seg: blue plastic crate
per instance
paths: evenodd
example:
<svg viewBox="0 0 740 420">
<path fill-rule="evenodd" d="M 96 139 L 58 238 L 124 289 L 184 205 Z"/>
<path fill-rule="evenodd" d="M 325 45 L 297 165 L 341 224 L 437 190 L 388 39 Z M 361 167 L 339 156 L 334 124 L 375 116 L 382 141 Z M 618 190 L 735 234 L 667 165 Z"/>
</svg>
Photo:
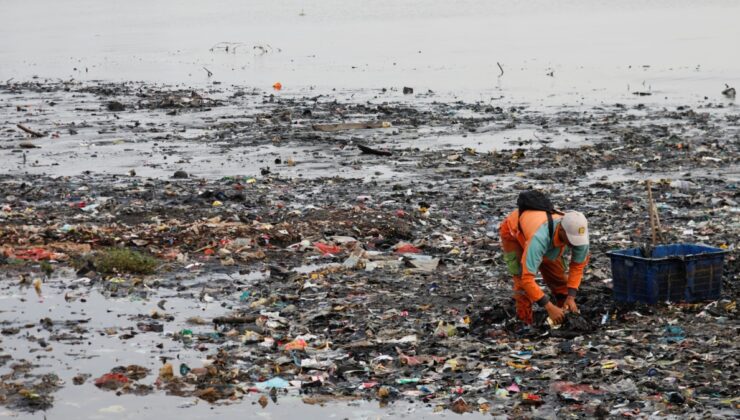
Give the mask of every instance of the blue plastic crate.
<svg viewBox="0 0 740 420">
<path fill-rule="evenodd" d="M 652 304 L 665 301 L 680 302 L 692 302 L 717 299 L 721 296 L 724 255 L 728 252 L 722 249 L 702 245 L 686 244 L 655 246 L 651 257 L 644 257 L 641 248 L 636 248 L 607 252 L 611 260 L 613 281 L 613 295 L 616 302 L 641 302 Z"/>
</svg>

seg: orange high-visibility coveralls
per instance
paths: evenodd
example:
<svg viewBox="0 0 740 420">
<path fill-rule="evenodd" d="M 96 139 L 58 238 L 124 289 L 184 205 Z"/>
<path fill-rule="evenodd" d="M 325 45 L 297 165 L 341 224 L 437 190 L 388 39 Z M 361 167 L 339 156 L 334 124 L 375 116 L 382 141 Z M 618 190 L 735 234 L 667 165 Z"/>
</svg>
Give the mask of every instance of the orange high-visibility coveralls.
<svg viewBox="0 0 740 420">
<path fill-rule="evenodd" d="M 514 278 L 514 296 L 518 318 L 528 324 L 533 323 L 532 303 L 537 302 L 539 306 L 544 306 L 550 301 L 535 281 L 537 271 L 541 272 L 545 283 L 556 297 L 560 306 L 568 295 L 575 296 L 581 282 L 584 269 L 589 259 L 589 245 L 572 247 L 568 269 L 568 275 L 565 274 L 565 256 L 569 246 L 558 238 L 561 215 L 553 214 L 554 233 L 552 238 L 550 238 L 546 211 L 526 210 L 520 219 L 518 210 L 514 210 L 500 225 L 500 235 L 506 264 L 509 272 Z"/>
</svg>

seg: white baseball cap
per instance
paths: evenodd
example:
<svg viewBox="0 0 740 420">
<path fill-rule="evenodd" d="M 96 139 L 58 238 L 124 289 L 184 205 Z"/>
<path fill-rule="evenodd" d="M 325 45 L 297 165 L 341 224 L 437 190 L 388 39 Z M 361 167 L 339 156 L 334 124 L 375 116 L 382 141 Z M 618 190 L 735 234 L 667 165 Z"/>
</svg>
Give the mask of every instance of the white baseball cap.
<svg viewBox="0 0 740 420">
<path fill-rule="evenodd" d="M 589 244 L 589 237 L 587 220 L 583 213 L 575 211 L 570 211 L 565 213 L 565 214 L 561 220 L 561 225 L 565 232 L 569 242 L 574 246 L 581 246 Z"/>
</svg>

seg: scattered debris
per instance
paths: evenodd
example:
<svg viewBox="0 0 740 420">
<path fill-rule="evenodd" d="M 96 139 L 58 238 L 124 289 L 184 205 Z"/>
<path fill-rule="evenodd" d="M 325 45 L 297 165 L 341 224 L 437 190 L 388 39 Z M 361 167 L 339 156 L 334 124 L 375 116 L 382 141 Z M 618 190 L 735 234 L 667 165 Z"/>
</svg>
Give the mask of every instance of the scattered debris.
<svg viewBox="0 0 740 420">
<path fill-rule="evenodd" d="M 390 128 L 391 124 L 385 121 L 371 121 L 373 122 L 357 123 L 347 123 L 325 124 L 315 124 L 311 127 L 316 131 L 329 132 L 333 132 L 347 130 L 365 129 L 369 129 Z"/>
<path fill-rule="evenodd" d="M 90 111 L 76 111 L 74 123 L 59 117 L 58 128 L 92 136 L 114 125 L 121 150 L 132 137 L 147 145 L 147 158 L 166 155 L 171 165 L 160 168 L 161 177 L 126 175 L 129 170 L 59 176 L 53 167 L 43 167 L 44 174 L 12 172 L 0 175 L 0 263 L 5 315 L 0 327 L 0 405 L 11 411 L 48 410 L 62 385 L 109 396 L 154 394 L 211 403 L 249 401 L 270 411 L 283 396 L 300 397 L 304 404 L 326 404 L 371 399 L 387 404 L 403 400 L 440 410 L 541 417 L 623 417 L 650 414 L 680 417 L 732 417 L 738 408 L 736 338 L 739 219 L 737 189 L 737 116 L 729 109 L 606 105 L 591 109 L 542 111 L 480 103 L 378 104 L 257 96 L 198 93 L 146 86 L 0 84 L 0 92 L 84 95 L 92 91 Z M 513 209 L 519 191 L 530 188 L 547 189 L 558 207 L 581 210 L 589 216 L 593 255 L 577 298 L 581 314 L 568 313 L 559 329 L 548 328 L 545 313 L 537 310 L 533 327 L 516 322 L 510 282 L 495 232 L 501 217 Z M 721 298 L 706 303 L 616 304 L 608 251 L 650 244 L 652 233 L 646 214 L 652 206 L 640 182 L 653 178 L 651 190 L 665 241 L 701 242 L 727 250 Z M 257 165 L 242 167 L 243 173 L 207 175 L 189 165 L 189 155 L 169 146 L 192 127 L 166 115 L 174 109 L 204 123 L 186 144 L 218 143 L 224 152 L 201 156 L 216 165 L 235 156 L 231 147 L 279 149 Z M 433 129 L 451 137 L 464 133 L 481 143 L 494 133 L 523 127 L 538 131 L 491 150 L 482 145 L 419 147 Z M 117 97 L 128 105 L 133 117 L 153 114 L 151 126 L 118 123 L 108 113 L 105 124 L 81 123 L 100 111 L 101 97 Z M 360 159 L 355 146 L 375 151 L 393 150 L 392 177 L 361 180 L 383 159 Z M 288 175 L 290 155 L 301 156 L 298 168 L 337 157 L 346 173 L 322 168 L 317 177 Z M 559 148 L 535 139 L 549 130 L 574 130 L 594 140 Z M 394 133 L 361 129 L 386 127 L 379 119 L 393 121 Z M 247 118 L 227 115 L 255 102 Z M 158 165 L 148 161 L 135 166 L 141 175 Z M 147 351 L 127 359 L 133 341 Z M 308 144 L 316 147 L 303 156 L 293 150 Z M 120 408 L 107 402 L 103 413 L 119 413 Z M 49 305 L 41 311 L 24 311 L 30 305 Z M 150 362 L 130 365 L 150 353 Z"/>
<path fill-rule="evenodd" d="M 125 106 L 123 103 L 116 101 L 109 101 L 106 106 L 109 111 L 116 112 L 120 112 L 125 110 Z"/>
<path fill-rule="evenodd" d="M 723 95 L 728 98 L 733 99 L 736 97 L 736 90 L 734 87 L 730 87 L 730 86 L 726 84 L 726 87 L 722 92 Z"/>
</svg>

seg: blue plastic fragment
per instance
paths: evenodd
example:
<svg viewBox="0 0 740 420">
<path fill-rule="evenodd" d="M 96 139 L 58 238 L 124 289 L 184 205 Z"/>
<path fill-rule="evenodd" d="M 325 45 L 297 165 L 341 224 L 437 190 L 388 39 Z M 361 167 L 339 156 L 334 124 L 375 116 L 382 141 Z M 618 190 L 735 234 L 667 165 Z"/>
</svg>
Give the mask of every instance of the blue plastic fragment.
<svg viewBox="0 0 740 420">
<path fill-rule="evenodd" d="M 289 382 L 279 377 L 275 377 L 266 381 L 255 383 L 255 387 L 261 390 L 268 390 L 273 388 L 280 389 L 284 389 L 289 386 Z"/>
<path fill-rule="evenodd" d="M 686 336 L 684 329 L 679 326 L 673 326 L 669 325 L 665 327 L 665 337 L 661 341 L 668 343 L 679 343 L 684 340 L 685 340 Z"/>
</svg>

